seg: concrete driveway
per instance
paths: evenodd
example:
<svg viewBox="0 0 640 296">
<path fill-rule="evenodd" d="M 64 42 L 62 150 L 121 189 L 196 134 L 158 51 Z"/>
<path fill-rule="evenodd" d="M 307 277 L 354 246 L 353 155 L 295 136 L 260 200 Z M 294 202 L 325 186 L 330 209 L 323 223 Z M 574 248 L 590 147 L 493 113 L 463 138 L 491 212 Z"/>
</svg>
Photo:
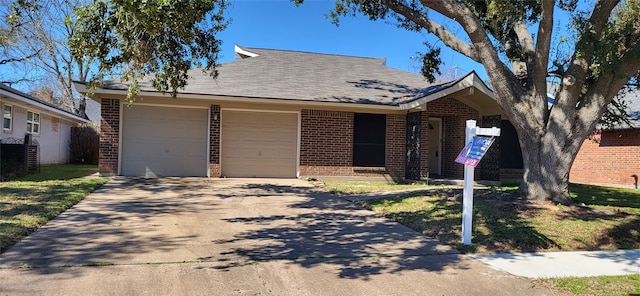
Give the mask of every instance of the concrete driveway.
<svg viewBox="0 0 640 296">
<path fill-rule="evenodd" d="M 413 231 L 333 195 L 317 191 L 305 182 L 293 180 L 167 178 L 163 179 L 119 179 L 113 180 L 0 256 L 0 294 L 19 295 L 358 295 L 553 295 L 552 291 L 535 285 L 528 280 L 497 271 Z"/>
</svg>

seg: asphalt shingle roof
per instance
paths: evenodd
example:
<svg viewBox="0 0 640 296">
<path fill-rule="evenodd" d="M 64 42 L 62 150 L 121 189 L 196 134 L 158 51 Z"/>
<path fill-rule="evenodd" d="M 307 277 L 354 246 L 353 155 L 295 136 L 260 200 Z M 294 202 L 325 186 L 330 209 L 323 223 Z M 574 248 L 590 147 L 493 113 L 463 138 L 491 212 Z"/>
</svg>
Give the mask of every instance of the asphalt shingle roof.
<svg viewBox="0 0 640 296">
<path fill-rule="evenodd" d="M 237 47 L 241 52 L 248 52 L 256 56 L 242 58 L 232 62 L 221 64 L 218 69 L 219 75 L 215 81 L 200 69 L 190 70 L 188 85 L 179 93 L 192 94 L 215 95 L 292 100 L 390 105 L 395 106 L 409 101 L 426 90 L 430 85 L 421 75 L 403 71 L 385 66 L 385 58 L 370 58 L 281 50 Z M 125 89 L 125 85 L 116 81 L 107 81 L 102 87 L 106 89 Z M 142 91 L 155 91 L 149 83 L 142 83 Z"/>
</svg>

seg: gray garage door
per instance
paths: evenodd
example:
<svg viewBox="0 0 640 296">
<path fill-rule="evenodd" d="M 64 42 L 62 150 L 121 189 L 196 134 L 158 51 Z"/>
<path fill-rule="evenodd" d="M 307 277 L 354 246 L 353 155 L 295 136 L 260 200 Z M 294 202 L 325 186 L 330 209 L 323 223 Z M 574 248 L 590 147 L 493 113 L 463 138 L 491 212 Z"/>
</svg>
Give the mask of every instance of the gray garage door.
<svg viewBox="0 0 640 296">
<path fill-rule="evenodd" d="M 175 108 L 138 105 L 130 107 L 124 107 L 122 125 L 122 151 L 121 174 L 127 176 L 145 176 L 149 177 L 172 176 L 207 176 L 207 153 L 208 109 Z"/>
<path fill-rule="evenodd" d="M 296 177 L 297 163 L 297 135 L 298 113 L 290 113 L 258 112 L 240 111 L 222 111 L 222 174 L 228 177 L 283 177 L 287 178 Z"/>
</svg>

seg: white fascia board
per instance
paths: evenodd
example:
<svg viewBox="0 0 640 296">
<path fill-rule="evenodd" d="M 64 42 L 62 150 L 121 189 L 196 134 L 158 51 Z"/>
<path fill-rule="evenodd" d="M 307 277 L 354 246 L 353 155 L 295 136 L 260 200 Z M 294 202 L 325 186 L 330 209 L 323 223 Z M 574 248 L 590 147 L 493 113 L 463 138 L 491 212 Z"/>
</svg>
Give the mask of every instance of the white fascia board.
<svg viewBox="0 0 640 296">
<path fill-rule="evenodd" d="M 469 87 L 473 87 L 481 91 L 488 96 L 495 100 L 495 96 L 491 90 L 480 80 L 476 74 L 471 74 L 466 77 L 458 82 L 444 89 L 439 91 L 420 98 L 411 102 L 400 105 L 400 109 L 405 110 L 412 109 L 432 101 L 445 97 L 454 93 L 465 89 Z"/>
<path fill-rule="evenodd" d="M 0 95 L 13 99 L 21 103 L 21 105 L 28 106 L 26 107 L 32 106 L 41 110 L 43 110 L 48 113 L 63 117 L 70 119 L 74 121 L 85 123 L 90 123 L 90 121 L 86 119 L 80 117 L 47 105 L 33 100 L 17 94 L 7 91 L 3 89 L 0 89 Z"/>
</svg>

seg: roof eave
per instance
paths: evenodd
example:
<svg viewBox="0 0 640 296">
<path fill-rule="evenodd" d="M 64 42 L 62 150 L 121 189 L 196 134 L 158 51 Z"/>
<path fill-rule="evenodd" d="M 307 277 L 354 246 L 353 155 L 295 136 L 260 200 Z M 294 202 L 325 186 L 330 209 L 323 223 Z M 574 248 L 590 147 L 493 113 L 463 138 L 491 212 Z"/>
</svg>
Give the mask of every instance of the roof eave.
<svg viewBox="0 0 640 296">
<path fill-rule="evenodd" d="M 299 100 L 276 98 L 270 98 L 252 97 L 217 94 L 178 93 L 178 98 L 187 99 L 212 100 L 221 101 L 263 103 L 272 104 L 289 105 L 293 104 L 300 105 L 338 107 L 348 107 L 346 106 L 370 109 L 400 111 L 399 105 L 375 104 L 352 103 L 319 101 Z M 127 94 L 126 90 L 105 89 L 99 88 L 94 91 L 94 94 L 101 95 L 115 95 L 124 96 Z M 170 95 L 152 91 L 140 91 L 137 96 L 160 97 L 170 97 Z M 86 89 L 76 88 L 80 93 L 84 94 L 86 93 Z"/>
<path fill-rule="evenodd" d="M 70 113 L 47 105 L 31 98 L 22 94 L 8 90 L 4 88 L 0 88 L 0 94 L 10 98 L 28 106 L 33 106 L 40 109 L 45 110 L 50 113 L 54 113 L 55 114 L 78 122 L 85 123 L 90 123 L 90 121 L 86 119 L 76 115 Z"/>
<path fill-rule="evenodd" d="M 474 87 L 495 101 L 495 96 L 493 92 L 478 76 L 474 71 L 473 71 L 447 87 L 430 94 L 418 96 L 409 102 L 401 104 L 399 106 L 401 110 L 407 110 L 415 108 L 427 103 L 447 96 L 470 87 Z"/>
</svg>

